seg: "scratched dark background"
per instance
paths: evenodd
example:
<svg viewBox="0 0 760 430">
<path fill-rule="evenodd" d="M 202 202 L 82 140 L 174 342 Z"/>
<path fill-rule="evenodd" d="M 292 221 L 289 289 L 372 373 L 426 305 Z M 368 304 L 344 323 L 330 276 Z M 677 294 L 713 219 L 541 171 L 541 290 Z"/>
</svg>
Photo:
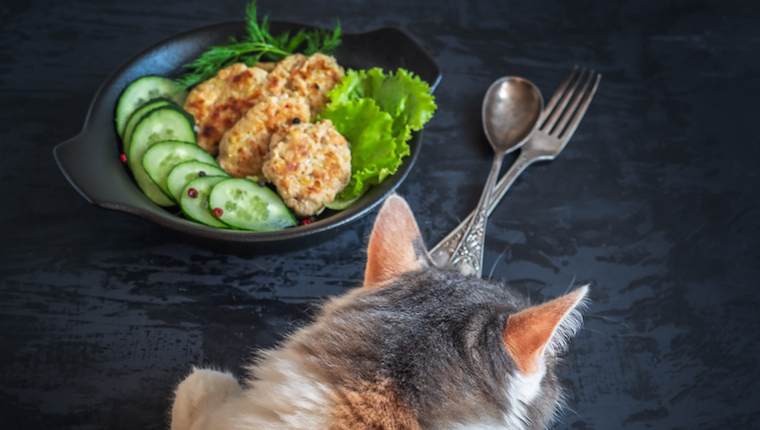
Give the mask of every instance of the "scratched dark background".
<svg viewBox="0 0 760 430">
<path fill-rule="evenodd" d="M 480 124 L 480 102 L 488 85 L 502 75 L 519 75 L 534 81 L 548 98 L 574 63 L 602 72 L 601 87 L 575 137 L 557 160 L 528 168 L 493 214 L 488 231 L 485 275 L 509 281 L 538 301 L 558 296 L 571 287 L 590 282 L 592 303 L 561 371 L 570 405 L 556 429 L 760 429 L 760 195 L 758 191 L 760 91 L 760 3 L 746 1 L 536 1 L 263 0 L 259 9 L 277 19 L 331 27 L 339 15 L 345 31 L 360 32 L 391 25 L 410 33 L 438 62 L 444 75 L 436 93 L 439 110 L 427 127 L 419 161 L 399 192 L 409 200 L 429 246 L 444 237 L 475 205 L 492 157 Z M 243 1 L 0 1 L 0 248 L 0 429 L 166 429 L 170 390 L 194 364 L 218 365 L 237 372 L 251 349 L 272 346 L 295 327 L 308 322 L 315 302 L 358 285 L 363 273 L 363 248 L 375 214 L 321 245 L 287 254 L 252 257 L 216 253 L 192 246 L 145 220 L 89 206 L 66 181 L 53 161 L 52 147 L 80 132 L 92 95 L 114 69 L 145 47 L 184 30 L 242 17 Z"/>
</svg>

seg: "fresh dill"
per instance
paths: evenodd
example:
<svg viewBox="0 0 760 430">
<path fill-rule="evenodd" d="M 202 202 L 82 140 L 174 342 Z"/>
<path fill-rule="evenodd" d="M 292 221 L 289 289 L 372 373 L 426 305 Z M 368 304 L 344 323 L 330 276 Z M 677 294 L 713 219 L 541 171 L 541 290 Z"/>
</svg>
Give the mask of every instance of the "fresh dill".
<svg viewBox="0 0 760 430">
<path fill-rule="evenodd" d="M 274 36 L 270 33 L 268 16 L 266 14 L 259 23 L 257 16 L 257 7 L 255 0 L 246 6 L 246 24 L 248 35 L 239 41 L 232 37 L 229 44 L 212 46 L 193 62 L 184 66 L 188 71 L 178 77 L 176 81 L 183 89 L 187 89 L 213 77 L 222 69 L 241 62 L 251 67 L 260 61 L 278 61 L 298 51 L 305 42 L 306 46 L 301 50 L 306 56 L 319 52 L 330 55 L 341 43 L 341 29 L 339 19 L 333 32 L 322 29 L 317 29 L 310 31 L 300 30 L 292 36 L 287 32 Z"/>
</svg>

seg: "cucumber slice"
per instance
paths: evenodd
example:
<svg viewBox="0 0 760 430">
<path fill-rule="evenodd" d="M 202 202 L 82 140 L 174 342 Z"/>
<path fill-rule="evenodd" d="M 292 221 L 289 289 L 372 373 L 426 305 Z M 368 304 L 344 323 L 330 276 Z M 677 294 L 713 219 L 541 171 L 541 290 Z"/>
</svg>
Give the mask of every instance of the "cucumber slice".
<svg viewBox="0 0 760 430">
<path fill-rule="evenodd" d="M 246 179 L 233 178 L 221 181 L 212 189 L 209 195 L 210 210 L 214 213 L 214 209 L 221 209 L 222 213 L 215 216 L 224 223 L 233 227 L 246 230 L 261 231 L 274 231 L 296 225 L 296 219 L 278 195 L 269 188 L 260 186 Z"/>
<path fill-rule="evenodd" d="M 172 169 L 167 178 L 166 182 L 168 191 L 174 200 L 179 202 L 183 191 L 187 184 L 200 176 L 200 172 L 203 172 L 205 176 L 211 177 L 214 176 L 229 177 L 229 174 L 216 165 L 193 160 L 194 161 L 186 161 L 178 164 Z"/>
<path fill-rule="evenodd" d="M 157 76 L 145 76 L 131 83 L 123 92 L 117 104 L 115 119 L 116 126 L 119 136 L 123 138 L 126 124 L 129 117 L 136 109 L 151 100 L 161 97 L 165 97 L 170 98 L 181 106 L 184 105 L 188 92 L 183 90 L 173 80 Z"/>
<path fill-rule="evenodd" d="M 213 227 L 228 228 L 228 226 L 220 221 L 211 214 L 209 210 L 209 202 L 208 197 L 211 190 L 217 183 L 227 179 L 221 176 L 206 176 L 197 178 L 189 182 L 180 192 L 180 197 L 179 201 L 183 212 L 187 218 Z M 190 196 L 190 189 L 196 190 L 195 197 Z"/>
<path fill-rule="evenodd" d="M 172 100 L 164 98 L 160 98 L 149 102 L 140 107 L 132 113 L 127 121 L 122 139 L 123 142 L 124 154 L 128 154 L 132 134 L 136 125 L 137 125 L 144 115 L 151 111 L 160 107 L 169 106 L 177 106 Z"/>
<path fill-rule="evenodd" d="M 157 143 L 148 148 L 142 158 L 142 163 L 143 167 L 150 177 L 168 197 L 174 197 L 167 187 L 167 178 L 172 169 L 178 164 L 185 161 L 195 160 L 207 163 L 215 163 L 214 157 L 204 150 L 195 144 L 173 141 L 168 141 Z"/>
<path fill-rule="evenodd" d="M 169 140 L 174 140 L 195 143 L 195 135 L 190 122 L 182 113 L 170 108 L 159 108 L 145 115 L 135 128 L 132 136 L 129 155 L 127 155 L 128 163 L 138 185 L 151 200 L 162 206 L 170 206 L 174 204 L 149 177 L 142 164 L 142 159 L 148 148 L 156 143 Z"/>
</svg>

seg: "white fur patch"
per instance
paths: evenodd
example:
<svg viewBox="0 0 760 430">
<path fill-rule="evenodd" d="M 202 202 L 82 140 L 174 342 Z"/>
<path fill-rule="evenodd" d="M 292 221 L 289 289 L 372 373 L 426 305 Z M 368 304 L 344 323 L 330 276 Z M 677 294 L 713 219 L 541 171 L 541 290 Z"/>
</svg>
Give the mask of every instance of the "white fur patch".
<svg viewBox="0 0 760 430">
<path fill-rule="evenodd" d="M 198 422 L 202 420 L 206 411 L 214 409 L 227 401 L 240 395 L 243 390 L 231 374 L 208 369 L 193 368 L 192 373 L 177 387 L 172 412 L 172 430 L 182 430 L 191 429 L 198 426 Z"/>
<path fill-rule="evenodd" d="M 507 388 L 507 396 L 509 404 L 509 409 L 507 413 L 504 417 L 506 428 L 517 430 L 527 428 L 529 423 L 527 407 L 540 393 L 540 385 L 546 371 L 545 364 L 542 358 L 539 364 L 539 370 L 533 374 L 527 375 L 517 372 Z"/>
<path fill-rule="evenodd" d="M 504 430 L 508 428 L 501 424 L 485 424 L 480 423 L 476 424 L 456 424 L 448 429 L 450 430 Z"/>
<path fill-rule="evenodd" d="M 541 393 L 541 382 L 546 372 L 545 355 L 557 355 L 566 349 L 568 341 L 582 327 L 582 318 L 581 311 L 586 307 L 585 298 L 589 286 L 583 286 L 577 301 L 554 330 L 548 343 L 539 360 L 539 370 L 527 376 L 517 371 L 506 390 L 509 406 L 508 413 L 505 414 L 501 423 L 459 423 L 452 426 L 449 430 L 524 430 L 530 427 L 527 406 Z M 562 406 L 565 400 L 560 396 L 557 409 Z"/>
<path fill-rule="evenodd" d="M 333 392 L 329 385 L 304 368 L 297 353 L 287 349 L 268 351 L 264 358 L 255 368 L 255 380 L 251 381 L 250 388 L 244 393 L 250 402 L 256 404 L 258 411 L 266 411 L 265 416 L 242 415 L 234 428 L 243 430 L 262 429 L 304 430 L 328 428 L 332 407 Z"/>
<path fill-rule="evenodd" d="M 248 381 L 248 387 L 233 396 L 223 396 L 224 401 L 189 404 L 184 402 L 189 392 L 183 389 L 183 384 L 187 388 L 190 384 L 181 383 L 177 392 L 174 409 L 182 411 L 193 410 L 192 414 L 185 415 L 193 419 L 186 420 L 178 419 L 179 415 L 173 419 L 172 430 L 267 430 L 271 429 L 292 430 L 308 430 L 329 428 L 334 395 L 330 387 L 305 368 L 297 354 L 287 349 L 267 351 L 261 360 L 253 370 L 255 379 Z M 205 391 L 215 389 L 210 384 L 195 387 Z M 210 374 L 215 373 L 221 378 L 230 376 L 215 371 L 201 370 Z M 218 398 L 220 397 L 204 391 L 204 397 Z"/>
<path fill-rule="evenodd" d="M 540 385 L 545 373 L 545 367 L 542 363 L 538 372 L 528 376 L 517 373 L 506 390 L 509 406 L 509 411 L 503 417 L 501 422 L 481 423 L 458 423 L 450 427 L 450 430 L 523 430 L 528 428 L 528 418 L 526 406 L 536 398 L 540 393 Z"/>
</svg>

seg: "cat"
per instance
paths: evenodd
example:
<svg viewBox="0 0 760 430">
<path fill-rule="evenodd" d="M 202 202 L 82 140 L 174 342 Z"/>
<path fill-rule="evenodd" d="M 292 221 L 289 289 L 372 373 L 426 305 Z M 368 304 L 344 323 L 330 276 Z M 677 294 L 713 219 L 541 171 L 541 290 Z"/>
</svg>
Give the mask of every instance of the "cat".
<svg viewBox="0 0 760 430">
<path fill-rule="evenodd" d="M 413 215 L 405 200 L 394 193 L 383 203 L 370 236 L 364 285 L 324 304 L 314 322 L 290 335 L 279 348 L 261 352 L 242 386 L 230 373 L 197 368 L 176 388 L 172 413 L 171 430 L 254 429 L 313 430 L 424 430 L 430 429 L 477 430 L 497 429 L 526 430 L 545 429 L 561 402 L 561 388 L 555 373 L 559 353 L 581 324 L 580 312 L 589 287 L 581 287 L 563 297 L 532 307 L 526 297 L 503 284 L 433 267 Z"/>
</svg>

